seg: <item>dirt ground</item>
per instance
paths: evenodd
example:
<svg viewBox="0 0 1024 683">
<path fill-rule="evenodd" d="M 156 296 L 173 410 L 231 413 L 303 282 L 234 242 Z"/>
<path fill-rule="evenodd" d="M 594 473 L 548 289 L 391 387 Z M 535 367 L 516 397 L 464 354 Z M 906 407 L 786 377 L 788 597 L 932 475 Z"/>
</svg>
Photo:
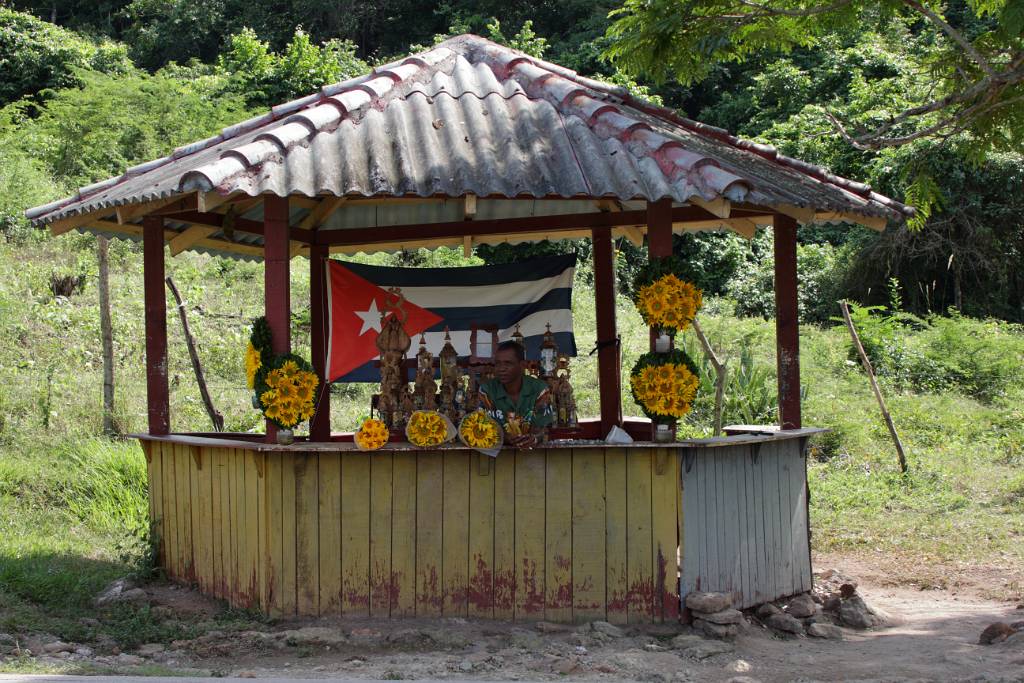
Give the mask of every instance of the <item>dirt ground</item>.
<svg viewBox="0 0 1024 683">
<path fill-rule="evenodd" d="M 892 616 L 892 626 L 863 632 L 844 628 L 842 641 L 780 636 L 751 619 L 731 644 L 675 637 L 692 633 L 687 626 L 670 625 L 595 629 L 592 625 L 561 627 L 545 624 L 504 624 L 458 619 L 383 621 L 379 620 L 293 620 L 276 622 L 258 631 L 212 632 L 194 640 L 144 646 L 134 653 L 92 656 L 88 664 L 137 674 L 149 667 L 195 675 L 310 678 L 347 677 L 380 680 L 434 678 L 487 680 L 730 681 L 734 683 L 800 681 L 1024 681 L 1024 636 L 989 646 L 978 645 L 979 634 L 992 622 L 1024 622 L 1024 608 L 1017 580 L 1004 572 L 967 572 L 953 584 L 921 590 L 912 579 L 896 581 L 886 564 L 862 559 L 820 556 L 814 564 L 819 571 L 831 566 L 860 581 L 859 591 L 868 603 Z M 204 618 L 220 607 L 190 590 L 167 587 L 150 589 L 152 601 L 185 617 Z M 63 661 L 44 654 L 38 664 L 74 661 L 74 654 L 63 654 Z"/>
</svg>

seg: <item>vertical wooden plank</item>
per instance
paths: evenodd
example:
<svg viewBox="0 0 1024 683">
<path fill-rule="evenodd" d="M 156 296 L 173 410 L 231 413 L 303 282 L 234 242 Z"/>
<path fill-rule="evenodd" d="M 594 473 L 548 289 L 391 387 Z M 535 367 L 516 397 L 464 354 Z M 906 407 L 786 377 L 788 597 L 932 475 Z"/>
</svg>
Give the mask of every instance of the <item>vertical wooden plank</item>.
<svg viewBox="0 0 1024 683">
<path fill-rule="evenodd" d="M 594 282 L 597 340 L 610 342 L 616 338 L 615 252 L 609 226 L 592 229 L 592 251 L 594 271 Z M 598 345 L 598 375 L 601 421 L 601 435 L 607 434 L 613 426 L 622 424 L 620 355 L 618 343 L 603 343 Z"/>
<path fill-rule="evenodd" d="M 238 456 L 241 462 L 241 470 L 244 476 L 243 512 L 245 519 L 246 546 L 242 587 L 242 603 L 250 608 L 257 608 L 260 603 L 260 586 L 259 581 L 260 549 L 259 538 L 260 534 L 258 489 L 260 484 L 255 458 L 255 452 L 247 449 L 239 449 Z"/>
<path fill-rule="evenodd" d="M 783 595 L 783 559 L 781 555 L 782 539 L 781 518 L 779 506 L 778 475 L 779 464 L 775 447 L 773 443 L 763 443 L 761 456 L 765 465 L 766 473 L 764 497 L 767 515 L 769 515 L 772 527 L 772 540 L 769 548 L 772 565 L 772 593 L 769 599 L 774 599 Z"/>
<path fill-rule="evenodd" d="M 417 454 L 407 452 L 394 454 L 392 465 L 393 497 L 392 502 L 392 551 L 391 562 L 392 580 L 395 592 L 392 598 L 391 613 L 392 617 L 408 617 L 416 614 L 417 502 Z"/>
<path fill-rule="evenodd" d="M 686 457 L 690 449 L 679 449 L 677 459 L 676 485 L 678 498 L 677 507 L 677 531 L 679 535 L 679 555 L 678 559 L 679 579 L 676 585 L 677 594 L 679 598 L 679 608 L 681 613 L 684 608 L 683 600 L 686 593 L 685 588 L 686 582 L 684 569 L 688 560 L 688 546 L 690 534 L 687 534 L 685 525 L 687 518 L 684 510 L 688 504 L 687 494 L 685 486 L 685 473 Z"/>
<path fill-rule="evenodd" d="M 193 531 L 193 575 L 192 579 L 198 586 L 200 591 L 207 591 L 208 587 L 205 580 L 205 567 L 203 563 L 202 528 L 208 519 L 202 519 L 202 502 L 200 480 L 200 473 L 194 456 L 199 447 L 195 446 L 186 447 L 187 459 L 189 470 L 189 500 L 190 524 Z"/>
<path fill-rule="evenodd" d="M 273 616 L 284 615 L 284 544 L 283 477 L 284 467 L 283 460 L 285 453 L 273 452 L 268 456 L 265 474 L 267 497 L 267 531 L 266 552 L 268 592 L 268 612 Z"/>
<path fill-rule="evenodd" d="M 164 528 L 166 541 L 165 545 L 166 549 L 165 565 L 169 577 L 174 579 L 180 576 L 180 558 L 178 552 L 177 536 L 178 530 L 176 503 L 175 464 L 175 445 L 166 443 L 161 443 L 162 464 Z"/>
<path fill-rule="evenodd" d="M 341 501 L 342 517 L 342 613 L 347 616 L 369 616 L 370 526 L 370 454 L 361 453 L 345 453 L 342 459 Z"/>
<path fill-rule="evenodd" d="M 740 475 L 737 490 L 737 495 L 739 506 L 739 520 L 741 532 L 741 557 L 744 564 L 743 576 L 744 604 L 753 604 L 754 593 L 756 584 L 756 556 L 754 552 L 755 542 L 752 508 L 752 492 L 750 488 L 750 446 L 737 447 L 739 460 L 738 467 Z"/>
<path fill-rule="evenodd" d="M 212 575 L 211 594 L 218 598 L 222 596 L 221 586 L 223 567 L 221 555 L 222 540 L 220 454 L 221 448 L 208 448 L 204 457 L 204 468 L 207 468 L 210 479 L 211 506 L 210 511 L 209 525 L 211 530 L 211 559 Z"/>
<path fill-rule="evenodd" d="M 798 294 L 797 243 L 797 224 L 796 219 L 777 213 L 774 223 L 774 268 L 776 315 L 777 368 L 780 417 L 780 426 L 784 429 L 793 429 L 801 427 Z"/>
<path fill-rule="evenodd" d="M 216 531 L 213 525 L 213 468 L 212 464 L 214 448 L 210 447 L 202 447 L 202 468 L 200 472 L 200 486 L 202 498 L 202 510 L 200 515 L 201 545 L 203 557 L 203 565 L 205 569 L 205 590 L 212 594 L 216 585 L 216 568 L 214 558 L 214 538 Z"/>
<path fill-rule="evenodd" d="M 281 608 L 284 616 L 297 614 L 297 590 L 296 517 L 296 454 L 289 452 L 281 452 L 282 470 L 281 474 L 282 488 L 282 557 Z"/>
<path fill-rule="evenodd" d="M 438 452 L 420 452 L 417 459 L 416 532 L 416 616 L 440 616 L 443 608 L 442 569 L 443 557 L 442 540 L 443 518 L 442 502 L 444 498 L 444 468 L 443 455 Z"/>
<path fill-rule="evenodd" d="M 150 506 L 150 529 L 157 546 L 157 562 L 159 567 L 166 567 L 166 543 L 164 538 L 163 515 L 163 499 L 162 444 L 158 442 L 147 442 L 143 445 L 148 455 L 147 471 Z"/>
<path fill-rule="evenodd" d="M 661 448 L 654 451 L 655 465 L 652 475 L 652 558 L 654 569 L 654 617 L 656 621 L 676 621 L 679 613 L 678 578 L 678 551 L 679 539 L 677 531 L 678 509 L 678 455 L 674 449 Z"/>
<path fill-rule="evenodd" d="M 469 456 L 470 467 L 469 478 L 469 572 L 467 602 L 469 617 L 492 618 L 494 614 L 494 584 L 495 498 L 495 462 L 488 462 L 489 456 L 473 452 Z M 485 470 L 481 464 L 481 460 L 487 465 Z"/>
<path fill-rule="evenodd" d="M 755 584 L 753 590 L 753 604 L 760 604 L 768 600 L 766 588 L 768 580 L 767 559 L 766 547 L 767 541 L 763 500 L 763 482 L 760 453 L 757 446 L 752 446 L 750 456 L 748 460 L 750 496 L 750 506 L 753 540 L 752 547 L 755 565 Z"/>
<path fill-rule="evenodd" d="M 514 619 L 518 621 L 543 618 L 545 602 L 545 464 L 545 451 L 516 451 L 515 492 L 515 563 L 517 572 Z"/>
<path fill-rule="evenodd" d="M 628 619 L 629 623 L 643 623 L 652 621 L 654 609 L 654 590 L 652 507 L 652 449 L 635 449 L 627 451 L 627 527 Z"/>
<path fill-rule="evenodd" d="M 145 318 L 147 397 L 149 434 L 166 435 L 169 431 L 168 353 L 167 340 L 164 241 L 164 219 L 160 216 L 144 216 L 143 221 L 144 311 Z"/>
<path fill-rule="evenodd" d="M 396 585 L 392 565 L 393 456 L 388 451 L 370 455 L 371 478 L 370 517 L 370 616 L 389 617 L 395 597 Z"/>
<path fill-rule="evenodd" d="M 289 201 L 287 196 L 282 197 L 271 193 L 264 196 L 263 205 L 264 289 L 265 316 L 271 332 L 272 351 L 276 354 L 291 352 L 290 280 Z M 268 419 L 265 423 L 266 441 L 272 444 L 276 439 L 277 427 Z"/>
<path fill-rule="evenodd" d="M 180 578 L 185 581 L 194 581 L 195 575 L 191 510 L 191 480 L 189 464 L 192 461 L 189 446 L 180 445 L 175 447 L 176 453 L 176 480 L 178 511 L 178 522 L 180 526 L 179 541 L 181 555 L 182 571 Z"/>
<path fill-rule="evenodd" d="M 233 470 L 231 481 L 233 495 L 231 499 L 231 513 L 234 519 L 234 535 L 233 540 L 236 547 L 236 557 L 234 557 L 237 567 L 236 579 L 234 579 L 234 588 L 231 592 L 231 604 L 235 606 L 245 605 L 246 580 L 249 574 L 248 562 L 249 558 L 249 537 L 247 529 L 248 524 L 246 518 L 246 500 L 248 496 L 246 489 L 246 481 L 245 458 L 239 449 L 231 449 L 231 466 Z"/>
<path fill-rule="evenodd" d="M 742 595 L 742 567 L 739 550 L 738 515 L 736 496 L 737 466 L 738 460 L 737 449 L 733 448 L 721 449 L 723 453 L 722 461 L 725 466 L 720 495 L 724 522 L 726 526 L 725 540 L 727 545 L 726 558 L 726 573 L 729 589 L 732 593 L 735 601 Z"/>
<path fill-rule="evenodd" d="M 341 571 L 342 535 L 341 500 L 341 453 L 321 453 L 318 460 L 318 472 L 319 494 L 318 498 L 319 552 L 319 610 L 322 615 L 340 615 L 342 587 Z"/>
<path fill-rule="evenodd" d="M 256 468 L 256 496 L 257 518 L 256 522 L 257 530 L 257 550 L 256 555 L 258 588 L 257 595 L 259 610 L 266 612 L 270 603 L 268 536 L 269 524 L 266 471 L 267 467 L 267 456 L 266 452 L 248 451 L 247 456 Z"/>
<path fill-rule="evenodd" d="M 622 448 L 605 448 L 606 537 L 606 584 L 607 620 L 614 624 L 624 624 L 628 620 L 629 586 L 627 540 L 628 517 L 627 510 L 627 491 L 628 487 L 627 464 L 627 450 Z"/>
<path fill-rule="evenodd" d="M 805 454 L 801 451 L 802 441 L 793 441 L 793 447 L 794 455 L 791 470 L 791 491 L 796 490 L 795 517 L 794 528 L 795 548 L 794 564 L 799 568 L 799 590 L 806 592 L 812 589 L 810 558 L 809 556 L 808 511 L 807 463 Z"/>
<path fill-rule="evenodd" d="M 786 533 L 788 541 L 784 547 L 789 569 L 786 579 L 787 583 L 786 589 L 787 595 L 791 595 L 799 591 L 799 560 L 796 550 L 798 542 L 796 526 L 797 518 L 796 505 L 798 498 L 798 493 L 794 486 L 794 462 L 791 456 L 792 442 L 784 442 L 779 444 L 778 457 L 782 466 L 780 473 L 780 489 L 785 504 L 781 509 L 784 515 L 783 521 L 786 526 Z"/>
<path fill-rule="evenodd" d="M 320 579 L 319 574 L 319 502 L 318 455 L 314 453 L 303 453 L 295 455 L 296 461 L 295 475 L 296 479 L 296 553 L 297 611 L 300 615 L 316 616 L 320 613 L 319 596 Z"/>
<path fill-rule="evenodd" d="M 684 451 L 682 466 L 683 494 L 683 513 L 682 522 L 684 550 L 683 555 L 683 578 L 680 591 L 683 597 L 690 592 L 699 591 L 703 582 L 704 542 L 704 529 L 701 523 L 702 518 L 701 509 L 703 494 L 703 487 L 699 477 L 703 448 L 695 448 Z"/>
<path fill-rule="evenodd" d="M 571 622 L 573 618 L 573 560 L 572 514 L 573 508 L 573 474 L 572 470 L 573 450 L 550 449 L 546 451 L 545 496 L 545 596 L 544 619 L 554 622 Z"/>
<path fill-rule="evenodd" d="M 330 392 L 326 375 L 327 337 L 327 327 L 329 323 L 327 312 L 327 276 L 326 271 L 329 249 L 328 245 L 311 245 L 309 251 L 310 281 L 310 335 L 311 363 L 320 383 L 315 404 L 316 412 L 310 420 L 310 441 L 329 441 L 331 433 L 330 422 Z"/>
<path fill-rule="evenodd" d="M 721 517 L 719 508 L 718 481 L 719 460 L 714 448 L 710 448 L 706 451 L 705 488 L 705 527 L 707 531 L 708 553 L 708 567 L 705 575 L 707 583 L 706 591 L 719 591 L 723 590 L 721 579 L 720 562 L 722 548 Z"/>
<path fill-rule="evenodd" d="M 493 464 L 494 480 L 494 593 L 494 619 L 513 620 L 515 612 L 517 567 L 515 551 L 515 486 L 516 482 L 515 471 L 516 458 L 514 450 L 503 450 L 497 457 Z"/>
<path fill-rule="evenodd" d="M 445 616 L 466 616 L 468 612 L 467 594 L 469 570 L 469 455 L 469 451 L 455 450 L 443 453 L 443 462 L 442 541 L 442 578 L 443 604 L 442 611 Z"/>
<path fill-rule="evenodd" d="M 601 449 L 573 449 L 572 454 L 572 545 L 573 618 L 576 622 L 606 620 L 606 552 L 605 457 Z"/>
<path fill-rule="evenodd" d="M 230 597 L 229 588 L 231 581 L 231 564 L 233 538 L 232 533 L 233 529 L 230 511 L 230 450 L 223 448 L 216 449 L 218 485 L 220 490 L 218 515 L 220 524 L 217 530 L 220 538 L 220 571 L 218 575 L 218 585 L 219 597 L 226 600 Z"/>
<path fill-rule="evenodd" d="M 775 582 L 774 517 L 768 502 L 767 494 L 770 490 L 768 483 L 768 476 L 771 471 L 765 448 L 766 444 L 761 444 L 758 454 L 755 476 L 755 503 L 760 511 L 762 529 L 761 544 L 761 555 L 764 566 L 761 586 L 763 602 L 775 599 Z"/>
</svg>

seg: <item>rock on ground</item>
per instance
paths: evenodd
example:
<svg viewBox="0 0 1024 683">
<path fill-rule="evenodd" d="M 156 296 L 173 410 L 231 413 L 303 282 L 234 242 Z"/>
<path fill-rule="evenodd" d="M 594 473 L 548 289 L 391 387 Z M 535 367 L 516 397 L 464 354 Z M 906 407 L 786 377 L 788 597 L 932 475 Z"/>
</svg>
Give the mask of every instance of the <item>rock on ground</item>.
<svg viewBox="0 0 1024 683">
<path fill-rule="evenodd" d="M 809 594 L 804 593 L 793 597 L 786 606 L 786 612 L 796 618 L 805 618 L 813 616 L 816 612 L 817 608 L 816 604 Z"/>
<path fill-rule="evenodd" d="M 835 625 L 823 623 L 814 623 L 807 627 L 807 634 L 812 637 L 835 640 L 843 640 L 843 635 L 841 629 Z"/>
<path fill-rule="evenodd" d="M 781 612 L 780 608 L 769 602 L 770 603 L 765 603 L 759 606 L 756 611 L 756 615 L 763 620 L 766 619 L 773 614 L 777 614 Z"/>
<path fill-rule="evenodd" d="M 1010 624 L 1003 622 L 996 622 L 985 628 L 981 634 L 979 640 L 979 644 L 988 645 L 1001 642 L 1007 639 L 1017 631 Z"/>
<path fill-rule="evenodd" d="M 142 603 L 149 601 L 147 593 L 143 590 L 134 586 L 134 584 L 125 578 L 120 578 L 112 582 L 99 593 L 94 600 L 95 607 L 102 607 L 121 602 Z"/>
<path fill-rule="evenodd" d="M 738 634 L 738 627 L 734 624 L 719 624 L 703 620 L 696 617 L 693 621 L 694 628 L 713 638 L 726 639 L 735 638 Z"/>
<path fill-rule="evenodd" d="M 685 603 L 688 608 L 696 612 L 709 613 L 721 612 L 732 607 L 732 598 L 727 594 L 722 593 L 700 592 L 691 592 L 686 597 Z"/>
<path fill-rule="evenodd" d="M 739 624 L 743 619 L 743 614 L 738 610 L 730 608 L 719 612 L 711 613 L 700 613 L 698 618 L 705 621 L 720 625 Z"/>
<path fill-rule="evenodd" d="M 865 629 L 885 625 L 887 620 L 885 615 L 872 608 L 857 594 L 853 594 L 848 598 L 843 599 L 839 609 L 839 619 L 843 624 L 854 628 Z"/>
<path fill-rule="evenodd" d="M 804 631 L 804 626 L 799 620 L 787 614 L 781 613 L 770 615 L 764 622 L 767 626 L 773 629 L 794 634 L 802 634 Z"/>
</svg>

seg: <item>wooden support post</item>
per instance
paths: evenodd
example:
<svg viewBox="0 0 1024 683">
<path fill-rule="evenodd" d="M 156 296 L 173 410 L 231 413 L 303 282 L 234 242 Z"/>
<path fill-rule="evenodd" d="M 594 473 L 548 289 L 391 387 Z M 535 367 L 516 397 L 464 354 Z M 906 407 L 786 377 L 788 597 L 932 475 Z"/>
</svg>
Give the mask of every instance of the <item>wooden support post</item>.
<svg viewBox="0 0 1024 683">
<path fill-rule="evenodd" d="M 164 251 L 163 218 L 156 216 L 145 216 L 143 222 L 144 298 L 146 339 L 147 393 L 149 433 L 153 435 L 165 435 L 169 433 L 169 405 L 166 297 L 164 287 L 165 262 Z"/>
<path fill-rule="evenodd" d="M 315 245 L 310 248 L 310 292 L 311 324 L 311 347 L 312 365 L 320 381 L 315 401 L 316 411 L 310 423 L 310 441 L 329 441 L 331 432 L 330 421 L 330 394 L 326 366 L 328 317 L 326 290 L 328 285 L 326 272 L 328 253 L 328 247 L 324 245 Z"/>
<path fill-rule="evenodd" d="M 598 369 L 601 415 L 601 437 L 605 436 L 612 427 L 622 423 L 620 363 L 620 351 L 616 327 L 615 277 L 614 251 L 610 226 L 592 229 L 597 329 Z"/>
<path fill-rule="evenodd" d="M 285 353 L 291 351 L 290 334 L 290 274 L 289 269 L 290 259 L 288 199 L 271 194 L 266 196 L 264 203 L 264 223 L 263 227 L 265 279 L 265 314 L 272 334 L 272 349 L 275 354 Z M 268 420 L 266 426 L 268 443 L 276 440 L 276 427 Z"/>
<path fill-rule="evenodd" d="M 779 421 L 782 429 L 796 429 L 801 427 L 798 297 L 797 252 L 797 223 L 795 219 L 781 214 L 776 216 L 774 227 L 774 248 L 777 360 L 779 404 Z"/>
<path fill-rule="evenodd" d="M 647 221 L 648 255 L 649 260 L 654 260 L 671 256 L 673 252 L 672 209 L 672 199 L 663 199 L 656 202 L 648 202 L 647 207 Z M 650 350 L 654 351 L 659 332 L 653 326 L 649 331 L 649 338 Z M 650 438 L 654 438 L 655 425 L 652 423 L 651 427 L 652 431 Z"/>
</svg>

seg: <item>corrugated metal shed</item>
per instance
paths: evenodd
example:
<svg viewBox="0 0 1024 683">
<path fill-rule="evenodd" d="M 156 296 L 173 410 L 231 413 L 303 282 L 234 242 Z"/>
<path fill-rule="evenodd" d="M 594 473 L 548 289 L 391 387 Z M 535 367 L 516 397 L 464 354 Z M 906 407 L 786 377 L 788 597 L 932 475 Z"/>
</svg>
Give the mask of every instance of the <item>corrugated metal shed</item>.
<svg viewBox="0 0 1024 683">
<path fill-rule="evenodd" d="M 25 212 L 38 226 L 79 216 L 102 218 L 118 208 L 197 192 L 228 197 L 271 193 L 282 196 L 369 198 L 436 198 L 481 197 L 479 210 L 495 218 L 596 211 L 595 199 L 615 200 L 622 206 L 669 198 L 676 204 L 727 202 L 789 213 L 803 220 L 853 220 L 879 227 L 887 221 L 901 221 L 914 210 L 876 193 L 866 185 L 834 176 L 824 169 L 779 155 L 773 148 L 749 142 L 629 96 L 624 90 L 473 36 L 455 37 L 427 51 L 381 67 L 366 76 L 323 88 L 321 92 L 274 108 L 271 112 L 223 130 L 219 135 L 175 150 L 170 156 L 129 169 L 125 174 L 81 189 L 76 196 Z M 320 229 L 338 229 L 461 220 L 461 202 L 358 205 L 356 201 L 331 216 Z"/>
</svg>

